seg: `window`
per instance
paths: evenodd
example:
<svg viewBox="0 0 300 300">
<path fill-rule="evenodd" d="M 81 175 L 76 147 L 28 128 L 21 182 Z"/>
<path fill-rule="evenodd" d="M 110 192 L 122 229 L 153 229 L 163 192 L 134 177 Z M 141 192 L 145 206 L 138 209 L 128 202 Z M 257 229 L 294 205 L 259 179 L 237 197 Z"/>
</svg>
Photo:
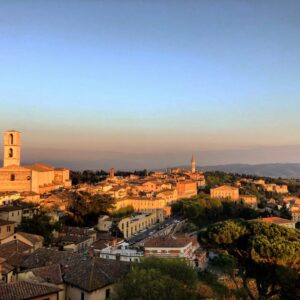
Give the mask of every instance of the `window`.
<svg viewBox="0 0 300 300">
<path fill-rule="evenodd" d="M 11 147 L 9 150 L 9 158 L 12 158 L 13 156 L 13 149 Z"/>
<path fill-rule="evenodd" d="M 7 232 L 10 232 L 11 230 L 11 226 L 7 226 Z"/>
<path fill-rule="evenodd" d="M 105 299 L 110 299 L 110 289 L 109 288 L 105 290 Z"/>
<path fill-rule="evenodd" d="M 10 134 L 10 144 L 13 144 L 14 143 L 14 139 L 13 134 Z"/>
<path fill-rule="evenodd" d="M 10 181 L 15 181 L 15 174 L 11 174 L 10 177 Z"/>
</svg>

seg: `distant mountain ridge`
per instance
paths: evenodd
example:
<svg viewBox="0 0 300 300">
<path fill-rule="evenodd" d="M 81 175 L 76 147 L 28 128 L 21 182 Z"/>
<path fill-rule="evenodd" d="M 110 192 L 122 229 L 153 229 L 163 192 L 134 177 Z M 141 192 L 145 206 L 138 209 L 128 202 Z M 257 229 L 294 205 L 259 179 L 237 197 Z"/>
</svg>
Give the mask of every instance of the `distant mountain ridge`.
<svg viewBox="0 0 300 300">
<path fill-rule="evenodd" d="M 234 173 L 252 175 L 271 177 L 292 178 L 300 178 L 300 163 L 274 163 L 270 164 L 229 164 L 225 165 L 205 166 L 200 168 L 204 171 L 221 171 L 229 173 Z"/>
<path fill-rule="evenodd" d="M 204 171 L 221 171 L 229 173 L 234 173 L 252 175 L 271 177 L 278 178 L 278 177 L 285 178 L 300 178 L 300 163 L 270 163 L 268 164 L 230 164 L 220 165 L 200 166 L 196 166 L 200 169 Z M 78 165 L 76 161 L 45 161 L 45 163 L 56 166 L 63 166 L 72 170 L 97 169 L 95 168 L 90 168 L 90 166 L 83 167 Z M 190 169 L 190 165 L 183 165 L 179 166 L 174 166 L 174 168 L 179 168 Z M 24 165 L 29 164 L 34 162 L 25 162 Z M 0 159 L 0 166 L 4 165 Z M 166 168 L 160 168 L 160 170 L 166 170 Z M 159 170 L 158 168 L 154 170 Z M 96 166 L 96 164 L 93 165 Z"/>
</svg>

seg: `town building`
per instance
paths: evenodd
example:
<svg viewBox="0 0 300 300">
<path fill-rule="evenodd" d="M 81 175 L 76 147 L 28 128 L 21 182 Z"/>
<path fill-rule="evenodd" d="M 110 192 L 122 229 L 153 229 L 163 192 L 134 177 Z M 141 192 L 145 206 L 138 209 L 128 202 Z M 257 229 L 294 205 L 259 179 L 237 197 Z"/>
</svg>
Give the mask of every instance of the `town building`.
<svg viewBox="0 0 300 300">
<path fill-rule="evenodd" d="M 134 210 L 134 211 L 141 212 L 149 213 L 150 212 L 154 212 L 159 209 L 164 210 L 168 203 L 168 200 L 161 198 L 157 198 L 137 197 L 129 197 L 131 198 L 120 199 L 115 202 L 115 208 L 116 210 L 130 206 L 132 206 Z"/>
<path fill-rule="evenodd" d="M 293 210 L 291 211 L 292 217 L 292 219 L 295 223 L 300 222 L 300 208 L 296 209 L 298 210 Z"/>
<path fill-rule="evenodd" d="M 17 192 L 0 192 L 0 206 L 5 205 L 11 204 L 13 202 L 21 198 L 21 194 Z"/>
<path fill-rule="evenodd" d="M 56 168 L 43 164 L 37 164 L 25 166 L 21 166 L 21 133 L 14 130 L 5 132 L 4 138 L 4 151 L 3 168 L 0 168 L 0 191 L 9 192 L 7 191 L 22 192 L 35 192 L 39 194 L 47 193 L 47 192 L 61 188 L 67 188 L 71 187 L 71 182 L 69 176 L 69 170 L 61 168 Z"/>
<path fill-rule="evenodd" d="M 14 241 L 18 241 L 27 245 L 33 249 L 34 250 L 36 250 L 43 247 L 44 239 L 44 237 L 39 235 L 27 233 L 25 232 L 16 232 L 5 238 L 1 240 L 1 244 L 5 244 Z"/>
<path fill-rule="evenodd" d="M 1 300 L 59 300 L 59 293 L 60 289 L 55 286 L 48 284 L 43 284 L 25 281 L 20 281 L 18 282 L 14 282 L 6 284 L 0 285 L 0 294 Z"/>
<path fill-rule="evenodd" d="M 58 264 L 60 265 L 61 272 L 63 281 L 65 285 L 65 299 L 69 300 L 106 300 L 111 299 L 115 283 L 124 276 L 126 275 L 131 265 L 125 262 L 106 259 L 102 259 L 97 257 L 92 257 L 77 253 L 70 253 L 66 251 L 58 251 L 54 249 L 41 248 L 33 253 L 23 262 L 21 266 L 24 271 L 28 270 L 31 271 L 48 266 Z M 52 280 L 57 280 L 53 278 Z"/>
<path fill-rule="evenodd" d="M 0 206 L 0 219 L 14 222 L 16 225 L 17 226 L 21 224 L 22 218 L 22 208 L 14 205 L 7 205 L 3 206 Z"/>
<path fill-rule="evenodd" d="M 270 223 L 276 224 L 282 226 L 289 228 L 295 228 L 295 221 L 290 220 L 282 218 L 276 217 L 269 217 L 265 218 L 261 218 L 257 220 L 260 221 Z"/>
<path fill-rule="evenodd" d="M 57 287 L 59 290 L 58 299 L 61 300 L 65 300 L 65 284 L 63 280 L 63 276 L 60 264 L 54 264 L 50 265 L 47 265 L 47 266 L 30 269 L 25 270 L 18 273 L 18 281 L 23 281 L 39 283 L 44 284 L 50 284 Z M 45 299 L 44 297 L 43 300 Z"/>
<path fill-rule="evenodd" d="M 64 272 L 64 281 L 66 285 L 66 299 L 79 300 L 106 300 L 111 299 L 113 293 L 114 285 L 119 279 L 126 275 L 130 267 L 128 263 L 119 261 L 97 258 L 83 257 L 70 264 L 65 268 L 63 266 Z"/>
<path fill-rule="evenodd" d="M 0 244 L 2 243 L 2 239 L 3 240 L 10 236 L 14 234 L 15 226 L 15 222 L 4 220 L 0 219 Z"/>
<path fill-rule="evenodd" d="M 165 236 L 158 236 L 151 238 L 144 243 L 145 256 L 153 256 L 169 258 L 173 258 L 175 257 L 180 258 L 184 258 L 191 261 L 195 261 L 196 257 L 195 253 L 199 246 L 196 238 L 192 237 L 185 236 L 179 235 L 169 235 Z"/>
<path fill-rule="evenodd" d="M 111 228 L 113 222 L 111 218 L 107 215 L 100 215 L 98 219 L 97 229 L 100 231 L 104 232 L 108 232 Z"/>
<path fill-rule="evenodd" d="M 100 250 L 101 251 L 95 251 L 95 254 L 104 259 L 109 259 L 122 261 L 129 262 L 140 262 L 140 259 L 144 256 L 144 252 L 140 249 L 132 247 L 131 246 L 130 248 L 128 243 L 122 242 L 124 243 L 118 244 L 120 245 L 114 244 L 110 245 L 105 248 Z"/>
<path fill-rule="evenodd" d="M 163 215 L 152 212 L 154 213 L 143 214 L 139 214 L 133 215 L 129 217 L 126 217 L 120 220 L 118 224 L 118 227 L 121 231 L 122 232 L 125 239 L 132 237 L 135 234 L 154 225 L 156 223 L 161 222 L 164 220 Z"/>
<path fill-rule="evenodd" d="M 2 276 L 2 282 L 9 283 L 15 281 L 19 270 L 21 265 L 25 259 L 27 259 L 29 255 L 33 252 L 33 248 L 30 246 L 17 240 L 13 240 L 4 244 L 0 244 L 0 259 L 2 263 L 2 270 L 0 273 Z"/>
<path fill-rule="evenodd" d="M 81 228 L 77 227 L 65 226 L 60 231 L 60 232 L 54 234 L 55 238 L 53 243 L 64 250 L 74 252 L 82 252 L 87 250 L 96 240 L 96 238 L 97 234 L 95 230 L 91 228 Z"/>
<path fill-rule="evenodd" d="M 210 194 L 211 198 L 224 199 L 228 199 L 236 201 L 240 199 L 239 193 L 239 189 L 235 187 L 226 185 L 224 185 L 222 186 L 210 189 Z"/>
<path fill-rule="evenodd" d="M 178 199 L 189 198 L 196 196 L 198 191 L 197 182 L 193 180 L 183 180 L 185 181 L 180 181 L 176 182 L 176 187 L 177 191 Z"/>
<path fill-rule="evenodd" d="M 255 209 L 257 208 L 257 197 L 253 195 L 240 195 L 240 199 L 244 202 L 244 204 Z"/>
<path fill-rule="evenodd" d="M 286 185 L 269 184 L 268 184 L 265 184 L 263 187 L 265 191 L 274 193 L 283 194 L 287 194 L 289 193 L 288 188 L 288 186 Z"/>
</svg>

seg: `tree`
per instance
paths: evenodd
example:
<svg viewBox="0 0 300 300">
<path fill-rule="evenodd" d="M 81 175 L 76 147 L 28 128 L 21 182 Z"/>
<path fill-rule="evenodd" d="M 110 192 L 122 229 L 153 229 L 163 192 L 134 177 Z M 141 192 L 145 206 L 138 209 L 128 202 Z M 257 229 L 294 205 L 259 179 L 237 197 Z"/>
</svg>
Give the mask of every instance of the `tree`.
<svg viewBox="0 0 300 300">
<path fill-rule="evenodd" d="M 175 300 L 196 299 L 197 274 L 195 270 L 183 260 L 177 259 L 167 259 L 151 257 L 145 259 L 140 263 L 134 264 L 130 272 L 116 286 L 114 298 L 120 300 L 125 300 L 129 299 L 134 300 L 154 300 L 158 299 L 163 300 Z"/>
<path fill-rule="evenodd" d="M 35 234 L 43 236 L 45 240 L 45 244 L 48 245 L 50 242 L 52 238 L 52 234 L 53 230 L 57 230 L 58 231 L 60 226 L 59 223 L 52 223 L 50 217 L 44 214 L 41 214 L 31 219 L 29 218 L 22 218 L 21 225 L 17 228 L 21 231 L 27 232 L 28 233 Z"/>
<path fill-rule="evenodd" d="M 87 226 L 93 226 L 97 223 L 99 215 L 104 214 L 108 214 L 110 210 L 114 208 L 114 203 L 113 199 L 109 196 L 105 195 L 97 195 L 99 194 L 92 195 L 86 192 L 81 192 L 77 193 L 74 193 L 72 203 L 70 206 L 70 210 L 73 214 L 75 223 L 78 225 Z"/>
<path fill-rule="evenodd" d="M 210 224 L 218 221 L 225 220 L 231 218 L 236 218 L 253 219 L 258 217 L 259 213 L 253 209 L 245 205 L 241 202 L 237 202 L 229 200 L 223 199 L 218 199 L 210 198 L 210 196 L 203 193 L 201 193 L 195 197 L 189 199 L 185 199 L 177 201 L 172 205 L 172 214 L 177 215 L 181 215 L 188 219 L 196 225 L 199 226 L 206 226 Z"/>
<path fill-rule="evenodd" d="M 295 295 L 300 292 L 296 282 L 300 279 L 297 274 L 300 270 L 300 231 L 287 228 L 273 224 L 261 222 L 248 222 L 241 220 L 230 220 L 217 223 L 209 227 L 205 235 L 199 236 L 203 240 L 211 247 L 224 251 L 237 259 L 239 270 L 239 274 L 243 280 L 244 286 L 250 297 L 254 298 L 247 285 L 247 280 L 251 278 L 255 279 L 257 288 L 261 296 L 265 298 L 270 298 L 276 295 L 284 298 L 293 291 Z M 284 278 L 287 278 L 283 274 L 289 277 L 288 283 Z"/>
</svg>

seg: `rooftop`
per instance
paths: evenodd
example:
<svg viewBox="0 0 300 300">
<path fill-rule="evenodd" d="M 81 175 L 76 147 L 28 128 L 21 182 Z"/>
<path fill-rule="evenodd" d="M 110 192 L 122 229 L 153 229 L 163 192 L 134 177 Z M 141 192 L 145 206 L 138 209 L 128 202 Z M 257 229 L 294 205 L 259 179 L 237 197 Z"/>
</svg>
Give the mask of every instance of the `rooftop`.
<svg viewBox="0 0 300 300">
<path fill-rule="evenodd" d="M 26 272 L 30 271 L 31 272 L 37 277 L 41 279 L 45 282 L 46 282 L 54 284 L 59 284 L 63 283 L 61 268 L 59 264 L 55 264 L 47 266 L 31 269 L 24 271 Z"/>
<path fill-rule="evenodd" d="M 234 191 L 239 189 L 238 188 L 231 186 L 227 185 L 223 185 L 218 187 L 212 188 L 212 190 L 230 190 Z"/>
<path fill-rule="evenodd" d="M 1 285 L 0 286 L 0 294 L 1 300 L 22 300 L 31 299 L 36 297 L 49 295 L 60 291 L 60 289 L 52 285 L 40 284 L 24 281 L 18 281 L 20 282 L 15 282 L 7 284 Z"/>
<path fill-rule="evenodd" d="M 15 222 L 4 220 L 0 219 L 0 226 L 3 226 L 15 224 Z"/>
<path fill-rule="evenodd" d="M 264 222 L 279 224 L 294 223 L 294 221 L 278 217 L 266 217 L 268 218 L 264 218 L 258 219 Z"/>
<path fill-rule="evenodd" d="M 190 237 L 182 236 L 174 236 L 167 235 L 169 236 L 162 236 L 154 237 L 146 241 L 144 245 L 145 248 L 150 247 L 150 248 L 154 247 L 165 248 L 181 248 L 186 246 L 191 243 L 195 243 L 195 239 Z"/>
<path fill-rule="evenodd" d="M 119 279 L 125 275 L 129 270 L 129 264 L 124 262 L 109 260 L 98 258 L 93 258 L 84 256 L 80 259 L 73 262 L 73 264 L 69 264 L 64 270 L 65 274 L 64 279 L 65 282 L 81 289 L 87 292 L 91 292 L 93 291 L 114 283 Z"/>
<path fill-rule="evenodd" d="M 80 255 L 76 253 L 72 253 L 65 251 L 59 251 L 55 249 L 40 248 L 30 255 L 21 265 L 23 268 L 30 269 L 41 267 L 54 264 L 64 264 L 70 261 L 79 259 Z"/>
</svg>

